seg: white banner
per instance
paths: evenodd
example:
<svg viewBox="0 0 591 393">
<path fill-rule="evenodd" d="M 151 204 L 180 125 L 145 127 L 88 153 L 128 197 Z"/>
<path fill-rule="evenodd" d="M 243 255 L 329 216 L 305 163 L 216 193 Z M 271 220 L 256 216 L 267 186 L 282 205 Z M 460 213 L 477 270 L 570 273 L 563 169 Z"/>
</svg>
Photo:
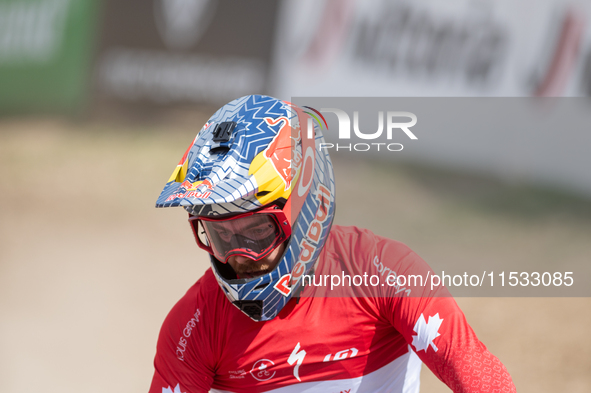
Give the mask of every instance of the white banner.
<svg viewBox="0 0 591 393">
<path fill-rule="evenodd" d="M 591 95 L 591 37 L 586 19 L 591 19 L 591 2 L 544 0 L 490 0 L 486 1 L 450 0 L 443 2 L 432 0 L 401 1 L 371 0 L 288 0 L 283 3 L 279 18 L 274 60 L 274 95 L 285 98 L 293 96 L 569 96 Z"/>
</svg>

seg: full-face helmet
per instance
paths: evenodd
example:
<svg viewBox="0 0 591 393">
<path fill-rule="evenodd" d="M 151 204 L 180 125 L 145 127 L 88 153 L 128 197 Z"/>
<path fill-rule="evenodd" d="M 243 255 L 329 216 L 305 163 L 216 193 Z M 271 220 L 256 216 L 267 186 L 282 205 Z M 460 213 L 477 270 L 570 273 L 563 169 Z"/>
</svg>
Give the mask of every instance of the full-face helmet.
<svg viewBox="0 0 591 393">
<path fill-rule="evenodd" d="M 234 100 L 221 108 L 208 120 L 192 142 L 169 179 L 156 203 L 157 207 L 183 206 L 189 213 L 189 220 L 198 245 L 209 252 L 213 272 L 223 292 L 234 305 L 255 321 L 271 320 L 301 288 L 303 276 L 312 272 L 329 233 L 335 210 L 334 195 L 335 191 L 333 168 L 326 149 L 322 149 L 321 115 L 312 108 L 300 108 L 287 102 L 261 95 L 251 95 Z M 281 244 L 285 245 L 282 256 L 273 270 L 257 277 L 239 277 L 227 262 L 232 255 L 242 255 L 256 261 L 268 255 Z"/>
</svg>

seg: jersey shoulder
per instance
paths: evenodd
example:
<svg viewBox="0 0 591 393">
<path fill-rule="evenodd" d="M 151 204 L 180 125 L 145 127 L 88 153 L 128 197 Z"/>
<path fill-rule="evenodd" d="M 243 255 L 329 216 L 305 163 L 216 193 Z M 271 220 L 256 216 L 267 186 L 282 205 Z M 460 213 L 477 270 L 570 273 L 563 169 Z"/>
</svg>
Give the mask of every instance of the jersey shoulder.
<svg viewBox="0 0 591 393">
<path fill-rule="evenodd" d="M 354 226 L 342 226 L 334 225 L 332 228 L 326 243 L 325 250 L 328 257 L 337 258 L 341 263 L 345 263 L 345 267 L 350 267 L 352 271 L 372 269 L 372 265 L 376 265 L 378 260 L 381 262 L 385 253 L 388 257 L 384 260 L 391 268 L 401 263 L 408 257 L 416 254 L 404 243 L 377 235 L 367 229 Z"/>
<path fill-rule="evenodd" d="M 175 387 L 178 383 L 186 391 L 204 392 L 208 391 L 214 380 L 216 364 L 221 355 L 220 350 L 223 346 L 223 337 L 219 334 L 220 315 L 226 316 L 229 307 L 233 307 L 227 300 L 219 287 L 212 271 L 208 269 L 204 274 L 184 295 L 174 306 L 166 317 L 159 334 L 156 356 L 154 360 L 155 374 L 150 393 L 160 392 L 168 386 Z"/>
<path fill-rule="evenodd" d="M 158 343 L 158 353 L 170 359 L 170 355 L 174 353 L 175 358 L 184 362 L 191 353 L 187 351 L 190 342 L 200 341 L 200 337 L 208 337 L 207 331 L 211 329 L 211 324 L 215 319 L 215 312 L 216 308 L 224 305 L 225 297 L 221 291 L 210 268 L 204 274 L 184 295 L 169 312 L 161 328 Z M 208 349 L 206 344 L 202 349 Z"/>
<path fill-rule="evenodd" d="M 432 275 L 433 271 L 425 261 L 407 245 L 401 242 L 377 235 L 370 230 L 353 226 L 338 226 L 334 225 L 329 235 L 318 265 L 317 273 L 326 276 L 340 276 L 343 281 L 350 276 L 354 279 L 357 276 L 363 277 L 363 284 L 349 287 L 340 286 L 338 294 L 344 296 L 349 292 L 353 291 L 356 296 L 375 297 L 426 296 L 440 296 L 444 293 L 432 292 L 432 288 L 425 285 L 425 280 Z M 422 281 L 417 278 L 411 284 L 408 280 L 409 277 L 423 277 Z M 435 290 L 446 292 L 442 287 Z"/>
<path fill-rule="evenodd" d="M 223 297 L 211 268 L 209 268 L 202 277 L 197 280 L 178 301 L 171 310 L 166 320 L 172 319 L 175 320 L 180 316 L 184 314 L 191 314 L 195 312 L 196 307 L 210 303 L 214 303 L 216 298 Z"/>
</svg>

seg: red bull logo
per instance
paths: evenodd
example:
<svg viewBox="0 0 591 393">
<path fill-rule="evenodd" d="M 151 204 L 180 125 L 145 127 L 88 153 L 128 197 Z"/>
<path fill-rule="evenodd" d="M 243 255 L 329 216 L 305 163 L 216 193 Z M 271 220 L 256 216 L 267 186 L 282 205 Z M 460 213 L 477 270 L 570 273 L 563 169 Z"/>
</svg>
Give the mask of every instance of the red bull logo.
<svg viewBox="0 0 591 393">
<path fill-rule="evenodd" d="M 283 116 L 276 119 L 270 118 L 264 118 L 265 122 L 271 126 L 275 126 L 281 122 L 283 122 L 278 132 L 269 145 L 264 151 L 263 155 L 270 161 L 277 174 L 281 177 L 285 185 L 285 191 L 291 187 L 291 183 L 295 176 L 301 164 L 302 158 L 301 152 L 298 151 L 297 146 L 301 140 L 300 129 L 299 125 L 292 128 L 287 117 Z"/>
<path fill-rule="evenodd" d="M 166 200 L 166 202 L 168 202 L 178 198 L 196 198 L 203 199 L 207 198 L 211 196 L 211 192 L 204 192 L 204 193 L 197 191 L 187 191 L 185 192 L 181 192 L 170 195 Z"/>
<path fill-rule="evenodd" d="M 211 191 L 210 191 L 213 187 L 210 181 L 207 178 L 205 181 L 192 183 L 186 180 L 183 182 L 179 188 L 179 192 L 173 194 L 169 196 L 165 201 L 168 202 L 178 198 L 199 198 L 203 199 L 207 198 L 211 195 Z"/>
<path fill-rule="evenodd" d="M 198 189 L 199 189 L 202 191 L 211 190 L 213 189 L 213 185 L 210 181 L 209 179 L 205 179 L 199 184 L 197 184 Z"/>
<path fill-rule="evenodd" d="M 181 184 L 181 188 L 185 188 L 186 190 L 190 190 L 193 186 L 194 185 L 190 182 L 186 180 Z"/>
<path fill-rule="evenodd" d="M 192 183 L 186 180 L 181 184 L 181 188 L 183 188 L 188 191 L 200 189 L 198 190 L 202 191 L 202 192 L 213 189 L 213 186 L 209 179 L 205 179 L 205 180 Z"/>
</svg>

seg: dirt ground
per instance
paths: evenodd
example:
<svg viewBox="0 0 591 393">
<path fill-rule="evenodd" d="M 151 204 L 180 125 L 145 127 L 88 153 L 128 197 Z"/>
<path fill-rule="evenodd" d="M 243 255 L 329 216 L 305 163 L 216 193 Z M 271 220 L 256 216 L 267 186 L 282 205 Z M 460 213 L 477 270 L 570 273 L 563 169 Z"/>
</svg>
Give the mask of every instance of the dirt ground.
<svg viewBox="0 0 591 393">
<path fill-rule="evenodd" d="M 173 304 L 208 267 L 207 257 L 195 245 L 183 211 L 176 209 L 154 209 L 154 203 L 168 177 L 205 118 L 200 114 L 172 123 L 162 121 L 149 126 L 124 123 L 80 123 L 57 120 L 4 120 L 0 122 L 0 392 L 146 392 L 151 380 L 156 339 L 162 321 Z M 527 210 L 528 201 L 517 212 L 502 204 L 515 191 L 477 180 L 446 178 L 416 169 L 372 164 L 334 156 L 337 179 L 337 223 L 364 226 L 381 235 L 405 242 L 427 261 L 477 260 L 493 266 L 500 261 L 530 260 L 555 267 L 565 260 L 589 264 L 591 253 L 591 220 L 578 211 L 590 208 L 590 202 L 557 202 L 549 209 Z M 566 392 L 583 393 L 591 392 L 591 298 L 457 298 L 471 325 L 488 348 L 506 364 L 520 393 Z M 449 391 L 423 367 L 422 391 L 432 393 Z"/>
</svg>

